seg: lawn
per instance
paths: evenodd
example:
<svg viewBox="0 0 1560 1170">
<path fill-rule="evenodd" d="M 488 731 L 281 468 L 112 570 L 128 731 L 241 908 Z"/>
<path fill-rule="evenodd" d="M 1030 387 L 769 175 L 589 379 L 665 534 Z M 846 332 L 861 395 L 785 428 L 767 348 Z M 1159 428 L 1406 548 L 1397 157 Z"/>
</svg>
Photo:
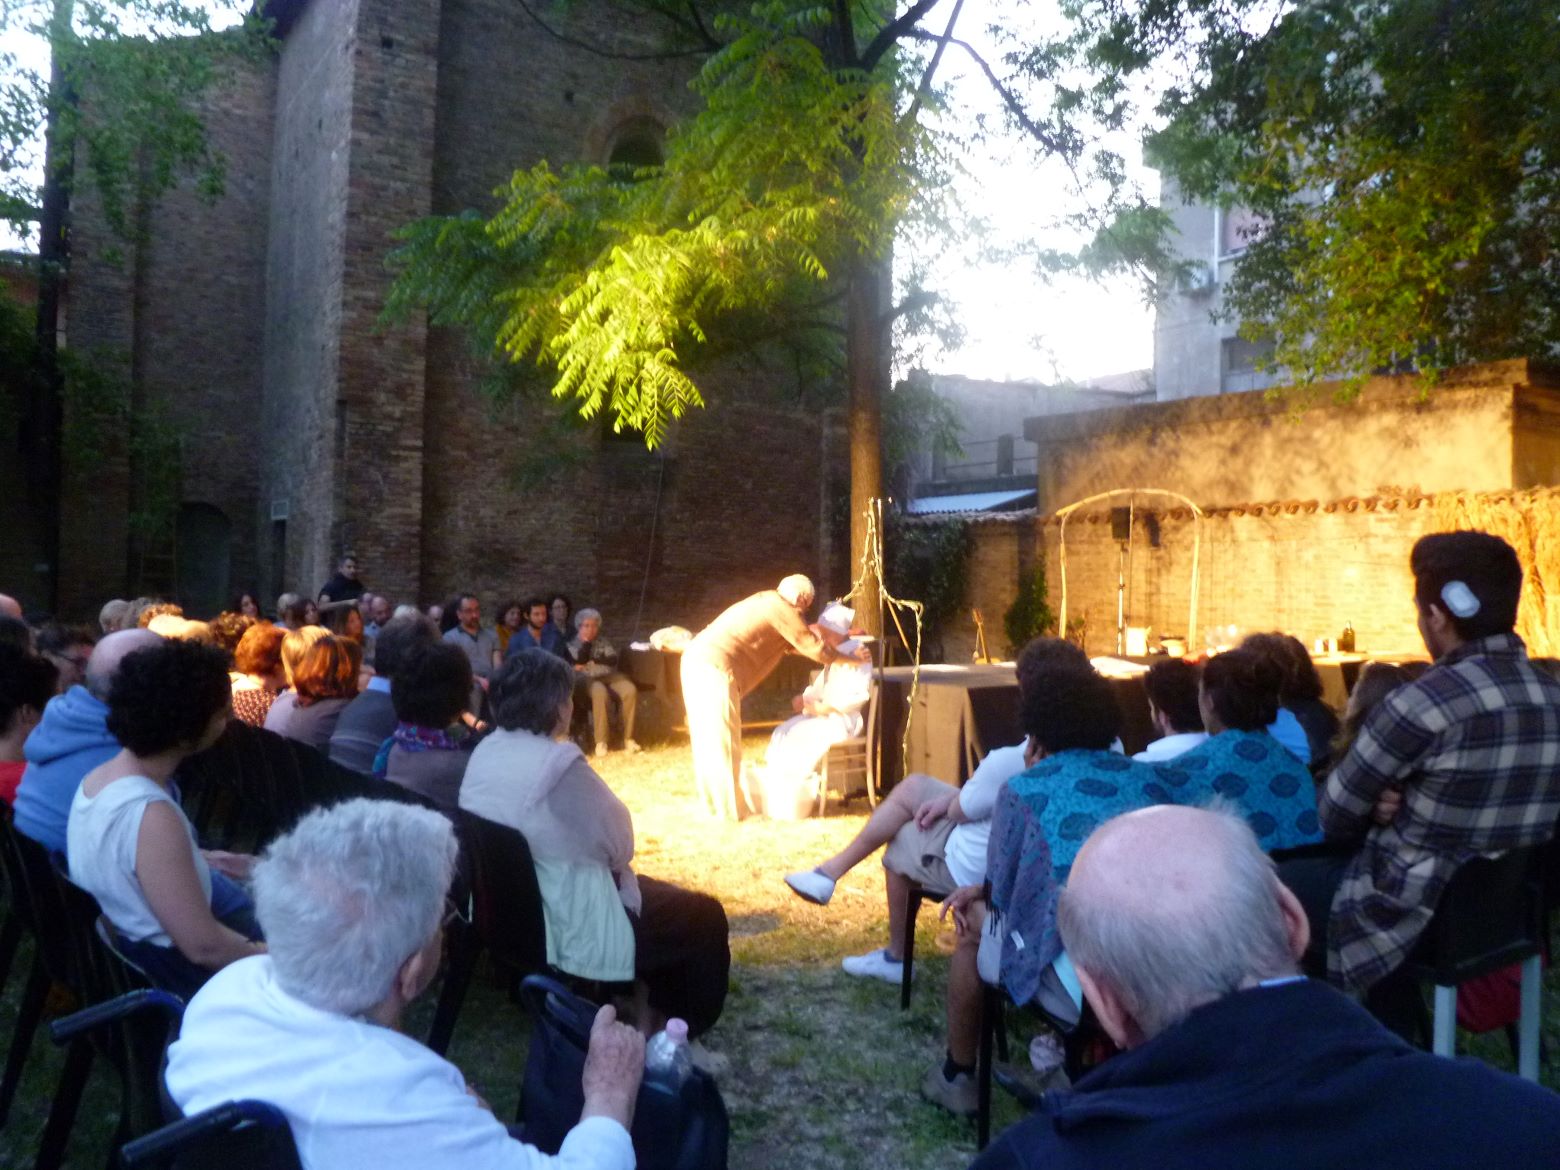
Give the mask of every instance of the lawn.
<svg viewBox="0 0 1560 1170">
<path fill-rule="evenodd" d="M 875 862 L 863 865 L 841 882 L 828 908 L 811 906 L 789 894 L 782 874 L 826 857 L 859 829 L 867 811 L 860 802 L 820 820 L 719 825 L 710 821 L 694 795 L 687 746 L 675 743 L 633 756 L 613 754 L 598 769 L 634 812 L 639 872 L 718 895 L 726 908 L 732 927 L 733 976 L 725 1013 L 707 1044 L 732 1060 L 720 1083 L 732 1117 L 731 1165 L 737 1170 L 816 1170 L 831 1167 L 937 1170 L 966 1166 L 975 1153 L 973 1124 L 952 1118 L 919 1099 L 918 1082 L 942 1050 L 942 994 L 949 938 L 939 938 L 933 910 L 922 910 L 913 1008 L 899 1011 L 897 987 L 848 978 L 839 968 L 839 957 L 882 945 L 887 925 L 881 871 Z M 526 1050 L 526 1018 L 489 979 L 478 977 L 458 1025 L 449 1056 L 505 1118 L 514 1108 Z M 11 1121 L 0 1133 L 0 1167 L 29 1165 L 61 1060 L 40 1035 Z M 107 1072 L 94 1073 L 68 1164 L 98 1170 L 117 1111 L 116 1089 Z M 1560 976 L 1547 983 L 1545 1084 L 1560 1086 Z M 26 955 L 22 955 L 0 1006 L 0 1035 L 10 1036 Z M 1472 1049 L 1506 1068 L 1511 1063 L 1502 1037 L 1471 1040 Z M 409 1032 L 425 1034 L 436 987 L 411 1015 Z M 1015 1103 L 997 1092 L 997 1127 L 1021 1116 Z M 1015 1053 L 1022 1056 L 1027 1024 L 1016 1024 Z M 748 751 L 760 751 L 762 740 L 749 740 Z"/>
</svg>

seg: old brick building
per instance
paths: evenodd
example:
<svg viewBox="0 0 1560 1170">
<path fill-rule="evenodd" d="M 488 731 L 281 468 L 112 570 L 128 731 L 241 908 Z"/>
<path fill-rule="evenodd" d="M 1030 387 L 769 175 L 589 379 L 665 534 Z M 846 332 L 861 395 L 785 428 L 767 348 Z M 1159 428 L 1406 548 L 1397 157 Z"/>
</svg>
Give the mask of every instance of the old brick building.
<svg viewBox="0 0 1560 1170">
<path fill-rule="evenodd" d="M 176 576 L 176 591 L 202 609 L 235 587 L 318 589 L 342 549 L 355 550 L 369 584 L 398 598 L 432 600 L 469 587 L 486 599 L 558 587 L 603 608 L 620 637 L 670 621 L 696 626 L 732 598 L 799 569 L 843 589 L 847 561 L 838 545 L 838 497 L 847 491 L 842 428 L 830 414 L 803 407 L 795 386 L 752 367 L 709 382 L 709 409 L 681 422 L 658 454 L 599 427 L 547 427 L 534 404 L 491 405 L 478 391 L 478 368 L 463 337 L 420 324 L 382 326 L 392 232 L 422 215 L 494 208 L 493 190 L 519 167 L 644 155 L 687 103 L 685 64 L 598 56 L 573 41 L 631 54 L 652 46 L 652 31 L 589 3 L 548 14 L 550 32 L 510 0 L 270 0 L 279 40 L 276 51 L 212 93 L 207 127 L 227 160 L 226 192 L 214 205 L 177 190 L 143 212 L 144 237 L 133 246 L 112 238 L 88 198 L 77 204 L 69 296 L 70 346 L 128 372 L 138 408 L 157 407 L 177 424 L 181 474 L 177 539 L 161 544 L 132 539 L 132 457 L 123 444 L 67 470 L 60 609 L 81 614 L 105 598 Z M 0 566 L 25 596 L 28 565 L 14 552 Z"/>
</svg>

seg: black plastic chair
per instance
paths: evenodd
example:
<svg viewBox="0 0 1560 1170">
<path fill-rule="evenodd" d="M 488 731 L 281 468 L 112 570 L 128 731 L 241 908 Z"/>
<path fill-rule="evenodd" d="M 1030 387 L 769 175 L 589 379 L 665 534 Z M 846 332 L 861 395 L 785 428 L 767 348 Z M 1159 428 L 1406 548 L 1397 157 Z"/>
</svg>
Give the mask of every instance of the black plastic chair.
<svg viewBox="0 0 1560 1170">
<path fill-rule="evenodd" d="M 909 1010 L 911 999 L 917 921 L 921 905 L 927 901 L 941 902 L 951 891 L 941 892 L 930 890 L 917 881 L 908 880 L 904 912 L 905 916 L 904 951 L 902 958 L 902 970 L 900 994 L 900 1010 Z"/>
<path fill-rule="evenodd" d="M 469 875 L 470 892 L 456 921 L 447 930 L 448 964 L 426 1045 L 441 1056 L 446 1052 L 480 954 L 485 949 L 495 963 L 512 973 L 515 986 L 523 975 L 548 971 L 542 899 L 528 842 L 519 831 L 461 810 L 455 819 L 463 856 L 463 871 Z"/>
<path fill-rule="evenodd" d="M 1519 1076 L 1538 1081 L 1541 983 L 1541 962 L 1546 922 L 1543 867 L 1546 845 L 1511 850 L 1496 858 L 1476 857 L 1462 864 L 1444 890 L 1434 916 L 1401 971 L 1410 977 L 1434 984 L 1432 1051 L 1441 1056 L 1455 1056 L 1457 987 L 1464 982 L 1520 962 L 1522 969 L 1521 1014 L 1518 1030 L 1517 1059 Z"/>
<path fill-rule="evenodd" d="M 147 1135 L 125 1145 L 119 1157 L 124 1170 L 148 1170 L 153 1167 L 174 1170 L 302 1170 L 293 1136 L 284 1115 L 272 1105 L 256 1101 L 227 1102 L 186 1118 L 180 1118 Z"/>
<path fill-rule="evenodd" d="M 1032 1110 L 1038 1106 L 1038 1099 L 1016 1080 L 995 1071 L 996 1059 L 1007 1060 L 1006 1012 L 1010 999 L 1002 988 L 982 983 L 980 1035 L 976 1069 L 977 1097 L 977 1147 L 982 1150 L 990 1143 L 992 1087 L 994 1081 Z M 1064 1055 L 1063 1068 L 1071 1080 L 1076 1081 L 1086 1070 L 1086 1061 L 1097 1045 L 1108 1040 L 1089 1006 L 1085 1004 L 1078 1021 L 1070 1025 L 1056 1019 L 1035 1002 L 1022 1009 L 1033 1013 L 1062 1038 Z"/>
</svg>

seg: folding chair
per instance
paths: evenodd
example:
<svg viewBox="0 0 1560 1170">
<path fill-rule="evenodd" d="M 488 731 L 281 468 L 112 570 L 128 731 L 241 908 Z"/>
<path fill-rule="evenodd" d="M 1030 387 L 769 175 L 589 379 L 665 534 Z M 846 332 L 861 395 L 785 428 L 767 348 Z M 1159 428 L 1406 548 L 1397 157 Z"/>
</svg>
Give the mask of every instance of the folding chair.
<svg viewBox="0 0 1560 1170">
<path fill-rule="evenodd" d="M 124 1146 L 119 1157 L 124 1170 L 150 1170 L 156 1168 L 183 1170 L 302 1170 L 295 1143 L 284 1114 L 269 1104 L 248 1100 L 225 1103 L 186 1118 L 181 1118 Z"/>
</svg>

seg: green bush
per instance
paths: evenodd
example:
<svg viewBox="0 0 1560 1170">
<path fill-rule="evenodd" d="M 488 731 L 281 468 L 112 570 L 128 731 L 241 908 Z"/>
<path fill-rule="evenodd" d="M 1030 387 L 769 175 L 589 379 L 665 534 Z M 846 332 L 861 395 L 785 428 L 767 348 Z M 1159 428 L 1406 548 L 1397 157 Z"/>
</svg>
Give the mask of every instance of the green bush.
<svg viewBox="0 0 1560 1170">
<path fill-rule="evenodd" d="M 1046 578 L 1043 564 L 1038 564 L 1021 579 L 1017 597 L 1004 616 L 1004 625 L 1009 645 L 1009 653 L 1015 656 L 1033 638 L 1043 635 L 1054 636 L 1056 629 L 1056 616 L 1049 606 Z"/>
</svg>

